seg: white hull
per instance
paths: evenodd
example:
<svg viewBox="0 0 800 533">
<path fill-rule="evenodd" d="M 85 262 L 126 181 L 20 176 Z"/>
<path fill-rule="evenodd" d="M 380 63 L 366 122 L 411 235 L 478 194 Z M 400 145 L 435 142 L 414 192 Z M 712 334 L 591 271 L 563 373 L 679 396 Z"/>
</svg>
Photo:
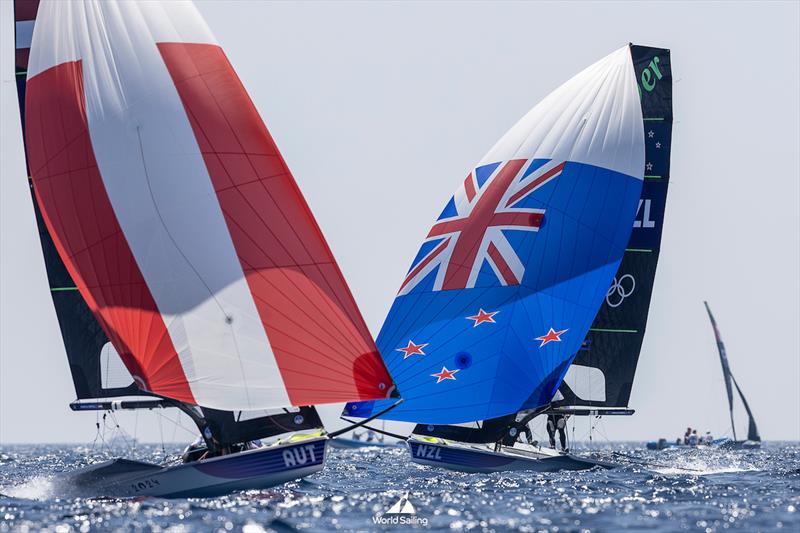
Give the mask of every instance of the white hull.
<svg viewBox="0 0 800 533">
<path fill-rule="evenodd" d="M 316 473 L 323 468 L 329 439 L 325 437 L 317 437 L 296 442 L 274 445 L 223 456 L 172 466 L 163 466 L 142 462 L 123 459 L 116 459 L 68 473 L 63 476 L 81 493 L 89 493 L 93 496 L 119 497 L 150 496 L 171 498 L 188 497 L 211 497 L 242 490 L 264 489 Z"/>
<path fill-rule="evenodd" d="M 463 472 L 480 473 L 521 470 L 545 472 L 568 470 L 586 470 L 594 467 L 611 468 L 616 465 L 592 460 L 558 452 L 548 448 L 518 444 L 514 447 L 502 447 L 500 451 L 495 451 L 487 445 L 461 443 L 440 439 L 424 437 L 417 438 L 413 436 L 407 440 L 412 461 L 421 464 L 440 467 Z"/>
</svg>

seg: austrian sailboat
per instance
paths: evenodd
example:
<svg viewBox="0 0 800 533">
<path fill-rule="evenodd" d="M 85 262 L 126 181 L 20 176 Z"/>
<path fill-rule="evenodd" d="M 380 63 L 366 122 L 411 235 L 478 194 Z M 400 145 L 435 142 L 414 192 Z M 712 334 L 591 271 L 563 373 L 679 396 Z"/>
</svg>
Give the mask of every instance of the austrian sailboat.
<svg viewBox="0 0 800 533">
<path fill-rule="evenodd" d="M 466 471 L 583 469 L 606 464 L 521 441 L 531 418 L 550 412 L 630 414 L 627 403 L 642 340 L 658 254 L 667 185 L 672 116 L 669 50 L 629 45 L 598 61 L 550 94 L 509 131 L 468 174 L 426 237 L 399 291 L 377 341 L 390 372 L 403 393 L 404 403 L 380 418 L 418 423 L 407 442 L 414 462 Z M 384 400 L 348 403 L 344 415 L 370 417 L 388 405 Z M 595 382 L 598 374 L 605 383 L 603 396 L 588 395 L 578 387 L 587 377 Z"/>
<path fill-rule="evenodd" d="M 74 473 L 72 481 L 98 495 L 210 496 L 235 490 L 265 488 L 321 470 L 329 441 L 313 404 L 389 398 L 395 387 L 335 260 L 288 167 L 228 59 L 196 8 L 189 1 L 135 2 L 109 0 L 59 1 L 15 0 L 16 78 L 34 206 L 50 287 L 77 396 L 72 410 L 179 408 L 195 422 L 202 437 L 176 465 L 160 465 L 122 459 L 101 463 Z M 271 437 L 269 446 L 255 441 Z"/>
<path fill-rule="evenodd" d="M 704 300 L 704 305 L 713 329 L 719 355 L 726 389 L 732 434 L 734 439 L 723 437 L 703 444 L 721 445 L 727 448 L 750 449 L 761 448 L 761 438 L 751 409 L 738 383 L 731 372 L 725 346 L 723 342 L 716 322 L 708 304 Z M 734 398 L 732 385 L 735 387 L 746 413 L 748 417 L 748 426 L 747 437 L 744 441 L 737 438 L 734 416 Z M 680 440 L 673 442 L 663 438 L 646 443 L 649 449 L 661 449 L 688 445 Z"/>
</svg>

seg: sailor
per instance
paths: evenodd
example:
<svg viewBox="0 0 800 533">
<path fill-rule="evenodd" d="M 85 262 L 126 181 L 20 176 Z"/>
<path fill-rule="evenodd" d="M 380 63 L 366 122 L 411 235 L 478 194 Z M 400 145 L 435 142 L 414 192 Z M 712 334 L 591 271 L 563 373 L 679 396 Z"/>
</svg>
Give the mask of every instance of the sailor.
<svg viewBox="0 0 800 533">
<path fill-rule="evenodd" d="M 245 449 L 249 450 L 258 449 L 264 446 L 260 439 L 256 439 L 251 441 L 250 441 L 245 444 Z"/>
<path fill-rule="evenodd" d="M 694 429 L 688 438 L 688 444 L 691 446 L 695 446 L 698 444 L 699 440 L 698 434 L 696 429 Z"/>
<path fill-rule="evenodd" d="M 690 427 L 687 427 L 687 429 L 684 435 L 683 442 L 684 445 L 689 445 L 689 438 L 691 434 L 691 430 L 692 431 Z"/>
<path fill-rule="evenodd" d="M 539 444 L 533 439 L 533 435 L 528 423 L 523 426 L 523 431 L 525 435 L 528 444 L 531 445 L 535 445 Z"/>
<path fill-rule="evenodd" d="M 710 445 L 713 443 L 713 437 L 710 431 L 707 431 L 705 435 L 704 440 L 705 444 Z"/>
<path fill-rule="evenodd" d="M 372 442 L 376 440 L 376 434 L 372 429 L 368 429 L 366 440 L 366 442 Z"/>
<path fill-rule="evenodd" d="M 546 425 L 551 448 L 556 448 L 555 434 L 557 429 L 558 431 L 562 451 L 569 452 L 566 443 L 566 424 L 567 416 L 560 414 L 549 414 L 547 417 L 547 421 Z"/>
<path fill-rule="evenodd" d="M 181 458 L 182 463 L 191 462 L 197 460 L 207 453 L 206 444 L 205 440 L 202 436 L 198 436 L 195 440 L 186 447 L 183 452 Z"/>
</svg>

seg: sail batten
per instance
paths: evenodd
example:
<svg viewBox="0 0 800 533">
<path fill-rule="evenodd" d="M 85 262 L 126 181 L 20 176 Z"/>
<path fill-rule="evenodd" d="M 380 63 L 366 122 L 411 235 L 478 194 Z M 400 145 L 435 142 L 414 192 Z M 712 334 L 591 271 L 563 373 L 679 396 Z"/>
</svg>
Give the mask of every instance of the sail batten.
<svg viewBox="0 0 800 533">
<path fill-rule="evenodd" d="M 248 410 L 389 397 L 393 385 L 368 330 L 328 246 L 275 143 L 218 43 L 191 2 L 86 2 L 42 2 L 33 34 L 26 93 L 27 143 L 34 188 L 49 232 L 83 300 L 97 317 L 140 389 L 184 402 L 222 410 Z"/>
</svg>

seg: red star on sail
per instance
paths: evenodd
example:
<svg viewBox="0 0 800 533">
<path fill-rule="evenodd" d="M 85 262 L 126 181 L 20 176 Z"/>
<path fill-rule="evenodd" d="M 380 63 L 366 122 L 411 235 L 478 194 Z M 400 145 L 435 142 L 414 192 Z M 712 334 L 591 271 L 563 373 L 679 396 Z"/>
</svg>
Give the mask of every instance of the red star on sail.
<svg viewBox="0 0 800 533">
<path fill-rule="evenodd" d="M 451 380 L 457 380 L 453 375 L 461 370 L 459 369 L 449 370 L 444 366 L 441 371 L 442 372 L 436 373 L 430 375 L 437 378 L 437 384 L 444 380 L 450 379 Z"/>
<path fill-rule="evenodd" d="M 476 327 L 481 324 L 485 322 L 491 323 L 495 323 L 495 321 L 492 317 L 500 312 L 498 311 L 486 313 L 481 307 L 478 314 L 476 315 L 466 317 L 466 319 L 473 320 L 475 321 L 472 327 Z"/>
<path fill-rule="evenodd" d="M 569 330 L 567 329 L 556 331 L 551 327 L 546 335 L 541 336 L 536 338 L 535 340 L 541 341 L 540 348 L 547 344 L 551 342 L 560 342 L 561 340 L 560 336 Z"/>
<path fill-rule="evenodd" d="M 418 344 L 420 345 L 415 344 L 411 339 L 406 347 L 396 349 L 396 351 L 404 352 L 404 360 L 409 357 L 416 354 L 425 355 L 425 353 L 422 349 L 429 344 L 428 343 Z"/>
</svg>

